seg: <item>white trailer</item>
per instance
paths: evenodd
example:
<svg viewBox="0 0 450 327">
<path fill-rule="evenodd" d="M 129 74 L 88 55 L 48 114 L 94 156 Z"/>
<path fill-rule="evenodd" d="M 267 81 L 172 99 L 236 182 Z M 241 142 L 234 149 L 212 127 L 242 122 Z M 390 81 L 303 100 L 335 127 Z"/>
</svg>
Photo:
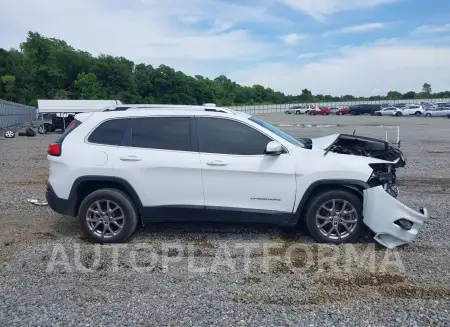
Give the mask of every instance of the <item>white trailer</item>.
<svg viewBox="0 0 450 327">
<path fill-rule="evenodd" d="M 48 132 L 53 132 L 59 129 L 63 131 L 73 119 L 75 114 L 89 112 L 101 111 L 105 108 L 114 105 L 118 105 L 122 104 L 120 100 L 50 100 L 40 99 L 38 102 L 38 110 L 40 118 L 42 122 L 38 128 L 38 132 L 41 134 L 45 134 Z"/>
</svg>

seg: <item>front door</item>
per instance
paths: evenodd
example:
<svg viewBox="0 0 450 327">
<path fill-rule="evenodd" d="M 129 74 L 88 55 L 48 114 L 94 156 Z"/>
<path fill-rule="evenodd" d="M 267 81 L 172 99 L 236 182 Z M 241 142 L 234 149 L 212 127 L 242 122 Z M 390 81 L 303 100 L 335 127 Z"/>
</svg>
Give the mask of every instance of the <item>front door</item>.
<svg viewBox="0 0 450 327">
<path fill-rule="evenodd" d="M 265 155 L 264 152 L 267 145 L 272 139 L 251 126 L 233 119 L 214 117 L 197 117 L 196 124 L 198 129 L 200 158 L 202 169 L 203 182 L 206 210 L 210 212 L 212 218 L 220 220 L 253 221 L 267 221 L 286 218 L 292 214 L 295 200 L 296 184 L 294 166 L 292 158 L 288 152 L 275 156 Z"/>
</svg>

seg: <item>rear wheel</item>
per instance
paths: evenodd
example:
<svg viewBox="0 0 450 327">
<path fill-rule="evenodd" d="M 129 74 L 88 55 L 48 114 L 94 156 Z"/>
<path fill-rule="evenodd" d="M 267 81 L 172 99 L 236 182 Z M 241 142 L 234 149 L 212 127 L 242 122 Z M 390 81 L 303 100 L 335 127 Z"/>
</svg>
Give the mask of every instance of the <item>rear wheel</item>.
<svg viewBox="0 0 450 327">
<path fill-rule="evenodd" d="M 78 215 L 83 233 L 92 241 L 98 243 L 116 243 L 128 240 L 137 227 L 138 219 L 137 212 L 133 203 L 129 197 L 121 191 L 116 189 L 100 189 L 88 195 L 81 203 Z"/>
<path fill-rule="evenodd" d="M 357 115 L 356 111 L 351 111 L 350 114 L 353 115 Z"/>
<path fill-rule="evenodd" d="M 296 114 L 301 114 L 301 112 L 297 110 L 295 113 Z"/>
<path fill-rule="evenodd" d="M 394 115 L 397 116 L 402 116 L 402 113 L 400 112 L 398 112 Z"/>
<path fill-rule="evenodd" d="M 420 116 L 423 114 L 419 111 L 418 110 L 415 114 L 415 116 Z"/>
<path fill-rule="evenodd" d="M 305 218 L 307 227 L 312 237 L 317 241 L 323 243 L 328 243 L 337 244 L 354 241 L 359 237 L 362 231 L 362 202 L 360 198 L 351 192 L 343 190 L 332 190 L 320 193 L 310 200 L 308 204 Z"/>
</svg>

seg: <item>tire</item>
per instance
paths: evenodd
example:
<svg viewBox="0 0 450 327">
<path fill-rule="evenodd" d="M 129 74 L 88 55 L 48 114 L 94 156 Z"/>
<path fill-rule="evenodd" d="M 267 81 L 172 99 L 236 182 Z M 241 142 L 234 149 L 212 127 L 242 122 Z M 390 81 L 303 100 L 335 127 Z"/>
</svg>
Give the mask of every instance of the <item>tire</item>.
<svg viewBox="0 0 450 327">
<path fill-rule="evenodd" d="M 25 136 L 32 137 L 36 136 L 36 132 L 31 128 L 27 128 L 25 132 L 26 134 L 27 135 Z"/>
<path fill-rule="evenodd" d="M 122 191 L 115 189 L 101 189 L 91 193 L 81 202 L 78 216 L 83 234 L 91 241 L 97 243 L 119 243 L 127 241 L 136 229 L 138 222 L 138 217 L 136 208 L 130 198 Z M 104 216 L 100 219 L 97 214 L 92 214 L 93 210 L 98 211 L 96 203 L 100 203 L 102 211 L 106 212 L 108 200 L 112 210 L 112 216 L 108 217 Z M 95 225 L 102 219 L 108 219 L 109 230 L 103 229 L 106 224 L 102 223 L 94 229 Z M 110 218 L 121 216 L 125 218 L 116 220 L 117 224 L 122 226 L 121 230 Z M 100 235 L 102 230 L 106 230 L 105 236 Z M 94 218 L 88 222 L 88 217 Z M 116 234 L 110 232 L 116 232 Z"/>
<path fill-rule="evenodd" d="M 401 112 L 397 112 L 395 115 L 395 116 L 399 116 L 397 117 L 402 116 L 402 113 Z"/>
<path fill-rule="evenodd" d="M 380 113 L 375 114 L 378 116 L 382 116 L 382 114 Z"/>
<path fill-rule="evenodd" d="M 433 116 L 429 113 L 428 113 L 424 115 L 426 116 L 424 117 L 429 117 Z"/>
<path fill-rule="evenodd" d="M 354 116 L 357 115 L 356 111 L 351 111 L 350 114 Z"/>
<path fill-rule="evenodd" d="M 47 124 L 43 123 L 44 124 L 39 125 L 38 129 L 38 133 L 41 134 L 47 134 L 48 132 L 48 128 Z"/>
<path fill-rule="evenodd" d="M 300 111 L 296 111 L 295 114 L 301 114 Z"/>
<path fill-rule="evenodd" d="M 416 113 L 415 111 L 415 116 L 417 116 L 417 117 L 422 115 L 423 114 L 419 111 L 417 111 Z"/>
<path fill-rule="evenodd" d="M 4 133 L 4 137 L 7 138 L 15 138 L 15 134 L 16 135 L 14 131 L 10 130 L 6 130 Z"/>
<path fill-rule="evenodd" d="M 340 115 L 342 114 L 338 111 L 337 113 L 336 111 L 336 115 Z"/>
<path fill-rule="evenodd" d="M 306 225 L 310 234 L 317 242 L 322 243 L 340 244 L 354 241 L 358 239 L 363 231 L 362 210 L 362 201 L 358 196 L 351 192 L 343 190 L 330 190 L 318 194 L 309 201 L 306 208 Z M 336 218 L 330 219 L 315 218 L 318 214 L 327 218 L 333 214 L 324 208 L 331 208 L 333 204 L 334 199 Z M 354 209 L 354 213 L 341 216 L 337 213 L 341 212 L 343 204 L 348 211 L 352 211 L 349 209 Z M 326 235 L 326 231 L 331 232 L 330 236 Z M 342 235 L 339 239 L 338 231 Z M 344 225 L 347 225 L 348 229 L 346 230 Z M 320 224 L 325 224 L 320 228 Z M 349 222 L 344 223 L 345 219 Z M 335 227 L 337 225 L 337 231 Z"/>
</svg>

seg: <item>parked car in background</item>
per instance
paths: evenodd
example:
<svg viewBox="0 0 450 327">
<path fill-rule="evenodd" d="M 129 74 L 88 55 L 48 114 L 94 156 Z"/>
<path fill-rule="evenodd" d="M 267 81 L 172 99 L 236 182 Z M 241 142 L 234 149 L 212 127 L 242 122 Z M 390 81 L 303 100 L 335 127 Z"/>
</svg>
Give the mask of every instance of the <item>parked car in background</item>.
<svg viewBox="0 0 450 327">
<path fill-rule="evenodd" d="M 400 111 L 402 110 L 396 107 L 390 106 L 392 107 L 387 107 L 375 112 L 375 115 L 380 116 L 392 116 L 396 114 L 396 112 Z"/>
<path fill-rule="evenodd" d="M 330 108 L 330 113 L 333 114 L 337 114 L 339 112 L 340 108 L 336 107 L 330 107 L 329 110 Z"/>
<path fill-rule="evenodd" d="M 312 110 L 316 110 L 317 109 L 318 111 L 319 107 L 318 106 L 308 105 L 307 104 L 305 113 L 308 114 L 310 114 L 308 113 Z"/>
<path fill-rule="evenodd" d="M 302 114 L 306 113 L 306 107 L 304 106 L 295 106 L 291 107 L 284 112 L 287 114 Z"/>
<path fill-rule="evenodd" d="M 343 107 L 339 109 L 340 110 L 336 112 L 336 115 L 344 115 L 349 114 L 349 108 L 347 107 Z"/>
<path fill-rule="evenodd" d="M 428 102 L 421 102 L 421 104 L 425 111 L 430 110 L 432 110 L 436 108 L 437 107 L 436 104 L 435 104 Z"/>
<path fill-rule="evenodd" d="M 349 111 L 351 115 L 371 114 L 373 115 L 375 112 L 381 110 L 381 105 L 373 104 L 360 104 L 358 105 L 354 105 L 349 107 Z"/>
<path fill-rule="evenodd" d="M 417 105 L 413 104 L 412 105 L 408 105 L 403 108 L 401 108 L 401 111 L 402 115 L 411 115 L 420 116 L 425 114 L 425 111 L 421 105 Z M 400 116 L 400 114 L 396 113 Z"/>
<path fill-rule="evenodd" d="M 394 106 L 398 108 L 403 108 L 407 105 L 404 103 L 396 103 Z"/>
<path fill-rule="evenodd" d="M 313 109 L 315 110 L 310 110 L 309 113 L 311 115 L 329 115 L 331 112 L 329 108 L 327 107 L 321 107 L 317 108 Z"/>
<path fill-rule="evenodd" d="M 436 105 L 437 108 L 441 108 L 441 107 L 445 108 L 446 107 L 450 107 L 450 103 L 448 102 L 437 102 Z"/>
<path fill-rule="evenodd" d="M 450 114 L 450 107 L 439 107 L 439 108 L 428 110 L 426 110 L 424 115 L 427 117 L 445 117 Z"/>
</svg>

